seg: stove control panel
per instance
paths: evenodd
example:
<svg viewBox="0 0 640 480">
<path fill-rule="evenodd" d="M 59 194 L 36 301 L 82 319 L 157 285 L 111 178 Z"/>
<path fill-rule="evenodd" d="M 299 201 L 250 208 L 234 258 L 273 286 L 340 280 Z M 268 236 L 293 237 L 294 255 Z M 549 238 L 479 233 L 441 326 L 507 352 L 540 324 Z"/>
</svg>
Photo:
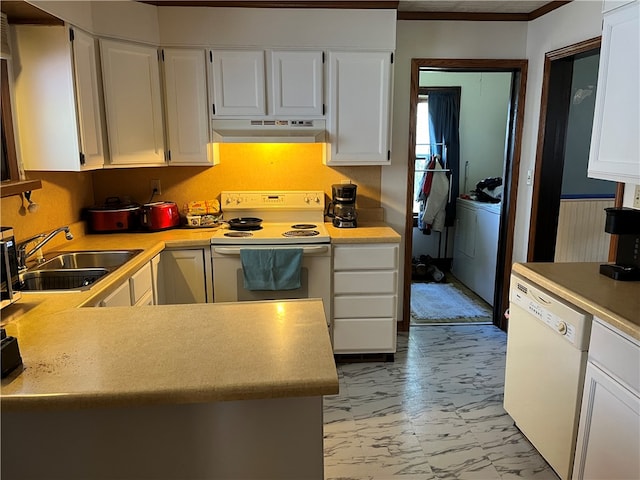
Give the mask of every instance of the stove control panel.
<svg viewBox="0 0 640 480">
<path fill-rule="evenodd" d="M 324 192 L 320 191 L 223 191 L 221 194 L 221 205 L 228 210 L 239 209 L 281 209 L 324 210 Z"/>
</svg>

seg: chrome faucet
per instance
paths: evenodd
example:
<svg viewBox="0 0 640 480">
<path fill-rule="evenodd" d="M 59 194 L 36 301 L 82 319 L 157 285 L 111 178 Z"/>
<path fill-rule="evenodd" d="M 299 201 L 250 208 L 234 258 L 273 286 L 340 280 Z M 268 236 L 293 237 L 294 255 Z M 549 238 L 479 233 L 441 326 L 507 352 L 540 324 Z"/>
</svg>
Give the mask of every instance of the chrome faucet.
<svg viewBox="0 0 640 480">
<path fill-rule="evenodd" d="M 26 261 L 59 233 L 65 232 L 65 238 L 70 241 L 74 238 L 68 226 L 64 226 L 59 228 L 58 228 L 49 233 L 43 233 L 35 235 L 22 242 L 17 245 L 18 259 L 18 266 L 20 271 L 27 270 Z M 27 246 L 31 243 L 42 238 L 32 249 L 27 252 Z"/>
</svg>

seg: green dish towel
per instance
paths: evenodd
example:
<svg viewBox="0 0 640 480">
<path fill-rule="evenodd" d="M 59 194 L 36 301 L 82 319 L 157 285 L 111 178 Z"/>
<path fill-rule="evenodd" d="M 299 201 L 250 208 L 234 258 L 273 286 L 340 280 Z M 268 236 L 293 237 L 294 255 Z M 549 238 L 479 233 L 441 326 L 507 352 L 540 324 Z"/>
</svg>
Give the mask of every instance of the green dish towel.
<svg viewBox="0 0 640 480">
<path fill-rule="evenodd" d="M 301 287 L 301 269 L 303 248 L 255 249 L 247 249 L 241 248 L 240 252 L 244 281 L 244 288 L 248 290 L 292 290 Z"/>
</svg>

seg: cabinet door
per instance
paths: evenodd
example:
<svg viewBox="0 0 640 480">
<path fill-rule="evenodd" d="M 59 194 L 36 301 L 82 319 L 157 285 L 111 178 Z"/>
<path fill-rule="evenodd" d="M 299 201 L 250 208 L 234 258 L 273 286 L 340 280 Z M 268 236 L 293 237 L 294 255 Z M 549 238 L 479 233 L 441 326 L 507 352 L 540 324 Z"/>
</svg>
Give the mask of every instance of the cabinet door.
<svg viewBox="0 0 640 480">
<path fill-rule="evenodd" d="M 271 56 L 271 70 L 272 114 L 277 115 L 294 117 L 301 116 L 323 116 L 323 51 L 272 51 Z"/>
<path fill-rule="evenodd" d="M 131 300 L 129 280 L 126 280 L 112 293 L 99 303 L 101 307 L 132 306 Z"/>
<path fill-rule="evenodd" d="M 118 41 L 101 39 L 100 43 L 103 74 L 105 104 L 110 152 L 110 163 L 114 165 L 165 165 L 163 139 L 163 132 L 159 69 L 157 51 L 152 47 Z"/>
<path fill-rule="evenodd" d="M 640 95 L 639 80 L 640 63 L 639 20 L 640 2 L 636 1 L 605 14 L 604 19 L 594 119 L 589 159 L 588 177 L 636 184 L 640 184 L 640 151 L 637 134 L 640 130 Z"/>
<path fill-rule="evenodd" d="M 213 111 L 215 116 L 261 116 L 266 115 L 264 51 L 245 51 L 237 50 L 229 51 L 215 50 L 213 54 L 213 80 L 214 102 Z"/>
<path fill-rule="evenodd" d="M 209 146 L 209 124 L 206 67 L 206 51 L 201 49 L 163 49 L 163 58 L 165 89 L 165 102 L 167 126 L 168 156 L 171 165 L 210 165 Z"/>
<path fill-rule="evenodd" d="M 80 143 L 78 132 L 70 40 L 68 30 L 61 26 L 47 26 L 17 25 L 15 29 L 14 55 L 16 124 L 23 166 L 27 170 L 60 171 L 77 171 L 81 170 L 80 157 Z"/>
<path fill-rule="evenodd" d="M 161 255 L 161 272 L 160 277 L 164 284 L 164 293 L 163 304 L 181 304 L 206 303 L 206 281 L 205 258 L 203 249 L 187 249 L 185 250 L 164 250 Z"/>
<path fill-rule="evenodd" d="M 640 479 L 640 463 L 637 456 L 640 451 L 640 399 L 637 394 L 625 388 L 602 370 L 590 362 L 587 365 L 584 391 L 573 476 L 574 479 Z"/>
<path fill-rule="evenodd" d="M 105 143 L 106 131 L 103 119 L 102 104 L 99 93 L 100 85 L 98 76 L 96 43 L 94 38 L 81 30 L 73 29 L 72 38 L 76 94 L 77 113 L 81 148 L 81 164 L 84 169 L 102 168 L 105 162 Z"/>
<path fill-rule="evenodd" d="M 330 135 L 329 157 L 325 162 L 330 165 L 383 165 L 391 163 L 389 146 L 391 103 L 391 64 L 392 52 L 331 52 L 329 56 L 329 104 L 328 127 Z"/>
</svg>

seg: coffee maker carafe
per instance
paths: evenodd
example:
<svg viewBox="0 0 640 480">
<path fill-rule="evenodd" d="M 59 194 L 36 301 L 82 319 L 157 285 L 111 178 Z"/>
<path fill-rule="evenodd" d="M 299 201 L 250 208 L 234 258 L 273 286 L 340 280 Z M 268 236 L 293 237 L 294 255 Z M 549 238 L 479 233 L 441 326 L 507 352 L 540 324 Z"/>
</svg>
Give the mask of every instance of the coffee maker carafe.
<svg viewBox="0 0 640 480">
<path fill-rule="evenodd" d="M 334 226 L 340 228 L 353 228 L 357 227 L 356 196 L 357 185 L 353 184 L 334 184 L 332 187 L 332 200 L 329 204 L 327 211 L 327 216 L 331 218 Z"/>
</svg>

